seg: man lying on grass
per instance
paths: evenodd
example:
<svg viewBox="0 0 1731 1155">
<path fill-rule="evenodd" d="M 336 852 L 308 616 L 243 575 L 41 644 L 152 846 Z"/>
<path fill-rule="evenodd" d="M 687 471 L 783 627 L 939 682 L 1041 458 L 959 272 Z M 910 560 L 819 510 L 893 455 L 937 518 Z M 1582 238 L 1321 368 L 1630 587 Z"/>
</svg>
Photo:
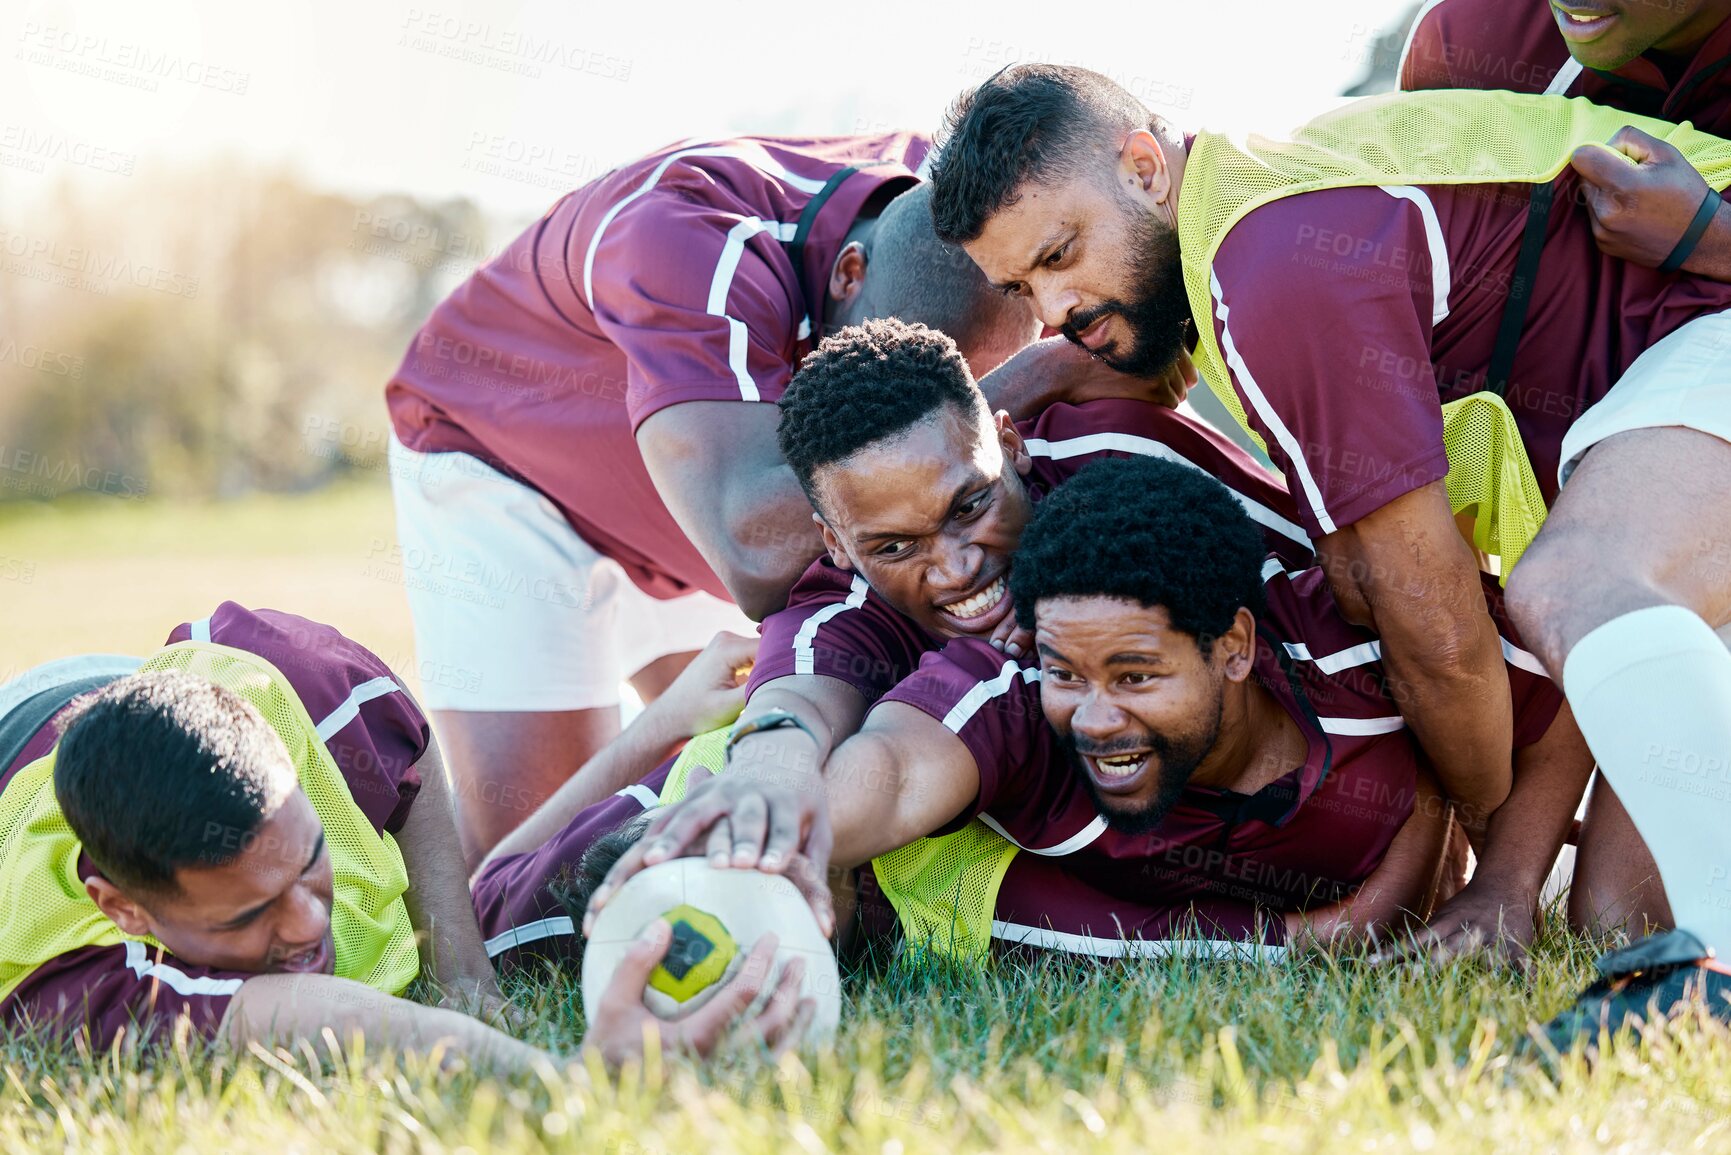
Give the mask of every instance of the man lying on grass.
<svg viewBox="0 0 1731 1155">
<path fill-rule="evenodd" d="M 205 1036 L 286 1043 L 362 1031 L 373 1045 L 416 1051 L 439 1045 L 473 1060 L 520 1068 L 542 1054 L 457 1009 L 495 1016 L 504 1008 L 470 904 L 442 766 L 423 714 L 382 661 L 335 630 L 288 614 L 224 603 L 209 619 L 177 627 L 164 648 L 147 659 L 75 659 L 40 668 L 0 691 L 0 882 L 9 898 L 0 917 L 0 1016 L 8 1025 L 62 1038 L 86 1032 L 92 1049 L 105 1049 L 122 1035 L 152 1040 L 182 1017 Z M 606 1017 L 592 1025 L 590 1041 L 611 1059 L 642 1049 L 643 983 L 669 940 L 657 923 L 620 977 Z M 715 1013 L 662 1029 L 670 1044 L 704 1050 L 714 1045 L 763 984 L 761 965 L 721 999 Z M 755 1025 L 774 1042 L 795 1011 L 791 992 L 780 990 Z M 421 975 L 444 1005 L 433 1008 L 395 997 Z"/>
<path fill-rule="evenodd" d="M 881 700 L 818 777 L 785 766 L 775 780 L 728 773 L 652 823 L 652 833 L 627 852 L 588 904 L 593 913 L 636 868 L 706 844 L 715 860 L 779 871 L 794 851 L 851 866 L 978 818 L 1020 852 L 1053 859 L 1109 901 L 1091 914 L 1093 939 L 1121 938 L 1111 903 L 1191 908 L 1235 937 L 1269 943 L 1374 930 L 1422 906 L 1435 873 L 1447 822 L 1419 750 L 1389 695 L 1375 637 L 1341 618 L 1320 570 L 1290 571 L 1264 552 L 1261 534 L 1225 488 L 1193 469 L 1157 459 L 1097 462 L 1042 499 L 1017 551 L 1009 581 L 1019 621 L 1033 631 L 1038 661 L 1026 667 L 976 638 L 954 640 Z M 1516 709 L 1516 758 L 1542 772 L 1588 757 L 1552 683 L 1513 665 L 1505 667 Z M 988 886 L 970 885 L 955 910 L 957 921 L 974 926 L 992 910 Z M 1039 941 L 1040 925 L 993 926 L 993 937 Z"/>
</svg>

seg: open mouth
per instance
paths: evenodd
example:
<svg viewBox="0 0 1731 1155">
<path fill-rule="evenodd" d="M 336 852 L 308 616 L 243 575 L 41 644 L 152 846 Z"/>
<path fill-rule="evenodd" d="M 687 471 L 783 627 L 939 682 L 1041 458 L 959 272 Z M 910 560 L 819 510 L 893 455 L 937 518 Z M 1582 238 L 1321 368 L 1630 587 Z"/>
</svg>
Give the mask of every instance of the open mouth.
<svg viewBox="0 0 1731 1155">
<path fill-rule="evenodd" d="M 1094 783 L 1104 793 L 1128 793 L 1139 787 L 1146 773 L 1151 757 L 1151 752 L 1146 750 L 1108 755 L 1083 755 L 1083 760 Z"/>
<path fill-rule="evenodd" d="M 960 633 L 980 633 L 995 627 L 1009 611 L 1010 605 L 1006 575 L 1001 574 L 979 591 L 958 601 L 936 607 L 948 626 Z"/>
<path fill-rule="evenodd" d="M 1618 18 L 1616 13 L 1597 9 L 1569 6 L 1553 5 L 1560 30 L 1566 39 L 1578 43 L 1584 43 L 1598 38 L 1607 32 Z"/>
<path fill-rule="evenodd" d="M 324 973 L 328 971 L 331 952 L 330 938 L 326 937 L 315 946 L 284 957 L 277 961 L 276 968 L 279 973 Z"/>
<path fill-rule="evenodd" d="M 1076 337 L 1077 342 L 1092 352 L 1098 352 L 1107 344 L 1108 340 L 1105 330 L 1112 314 L 1103 315 L 1085 329 L 1077 332 Z"/>
</svg>

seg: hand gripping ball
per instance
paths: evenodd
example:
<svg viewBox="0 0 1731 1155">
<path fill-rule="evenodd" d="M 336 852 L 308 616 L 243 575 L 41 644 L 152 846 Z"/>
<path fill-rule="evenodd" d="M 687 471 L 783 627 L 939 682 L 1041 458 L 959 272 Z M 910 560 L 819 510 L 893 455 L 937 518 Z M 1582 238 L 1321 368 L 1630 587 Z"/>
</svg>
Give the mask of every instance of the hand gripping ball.
<svg viewBox="0 0 1731 1155">
<path fill-rule="evenodd" d="M 806 962 L 800 994 L 816 1001 L 816 1012 L 807 1038 L 818 1042 L 833 1036 L 840 1019 L 839 974 L 833 952 L 800 892 L 788 879 L 752 870 L 715 869 L 703 858 L 680 858 L 644 869 L 623 885 L 600 913 L 585 949 L 582 970 L 582 991 L 586 1015 L 593 1021 L 602 997 L 627 949 L 653 919 L 664 918 L 674 930 L 667 955 L 651 974 L 644 1005 L 661 1018 L 675 1020 L 695 1011 L 734 975 L 761 935 L 772 930 L 780 937 L 773 975 L 764 985 L 759 1006 L 766 1000 L 782 965 L 797 956 Z"/>
<path fill-rule="evenodd" d="M 714 868 L 704 859 L 674 859 L 637 872 L 604 907 L 583 950 L 583 1013 L 593 1020 L 622 957 L 651 919 L 664 918 L 673 926 L 673 940 L 660 964 L 651 973 L 643 1004 L 662 1018 L 681 1018 L 700 1007 L 735 974 L 759 937 L 771 930 L 781 937 L 774 968 L 757 1003 L 762 1007 L 788 959 L 805 958 L 805 974 L 799 996 L 814 1000 L 818 1007 L 806 1039 L 826 1042 L 841 1021 L 841 977 L 834 953 L 797 887 L 777 874 Z"/>
</svg>

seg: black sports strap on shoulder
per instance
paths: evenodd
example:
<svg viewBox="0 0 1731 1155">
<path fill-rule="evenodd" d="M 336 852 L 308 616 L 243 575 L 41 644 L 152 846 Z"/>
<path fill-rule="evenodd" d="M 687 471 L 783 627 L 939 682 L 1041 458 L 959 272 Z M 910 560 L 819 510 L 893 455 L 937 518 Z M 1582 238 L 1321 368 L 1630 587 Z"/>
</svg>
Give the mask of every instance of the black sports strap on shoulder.
<svg viewBox="0 0 1731 1155">
<path fill-rule="evenodd" d="M 809 300 L 812 296 L 806 283 L 804 267 L 804 249 L 811 230 L 821 209 L 838 187 L 859 170 L 849 165 L 835 172 L 806 204 L 797 223 L 794 237 L 787 243 L 788 251 L 801 292 Z"/>
<path fill-rule="evenodd" d="M 1554 183 L 1546 182 L 1531 185 L 1527 216 L 1521 243 L 1492 352 L 1484 388 L 1500 397 L 1505 396 L 1513 363 L 1522 335 L 1536 280 L 1548 221 L 1554 197 Z"/>
<path fill-rule="evenodd" d="M 26 699 L 0 718 L 0 774 L 6 770 L 41 729 L 74 698 L 97 689 L 115 680 L 119 675 L 96 675 L 45 689 Z"/>
</svg>

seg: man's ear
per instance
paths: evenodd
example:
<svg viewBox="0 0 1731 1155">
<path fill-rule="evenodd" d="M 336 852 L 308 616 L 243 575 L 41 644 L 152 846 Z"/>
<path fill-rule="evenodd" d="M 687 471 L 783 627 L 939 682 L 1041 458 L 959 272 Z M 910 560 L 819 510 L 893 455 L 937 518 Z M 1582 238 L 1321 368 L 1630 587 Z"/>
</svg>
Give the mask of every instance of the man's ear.
<svg viewBox="0 0 1731 1155">
<path fill-rule="evenodd" d="M 1031 458 L 1024 439 L 1015 425 L 1007 410 L 998 410 L 994 417 L 1002 451 L 1018 475 L 1026 476 L 1031 469 Z"/>
<path fill-rule="evenodd" d="M 1254 615 L 1246 608 L 1240 607 L 1236 613 L 1232 626 L 1214 642 L 1214 658 L 1223 665 L 1224 673 L 1229 681 L 1242 683 L 1248 679 L 1254 667 L 1256 639 Z"/>
<path fill-rule="evenodd" d="M 831 313 L 845 313 L 852 307 L 857 305 L 864 291 L 869 260 L 865 246 L 860 241 L 851 241 L 843 247 L 832 268 L 827 287 L 828 296 L 836 304 Z"/>
<path fill-rule="evenodd" d="M 1166 204 L 1172 196 L 1172 174 L 1165 155 L 1154 133 L 1146 129 L 1130 132 L 1120 149 L 1117 179 L 1121 190 L 1128 185 L 1133 198 L 1157 204 Z"/>
<path fill-rule="evenodd" d="M 839 538 L 819 513 L 813 512 L 813 521 L 818 526 L 824 546 L 833 564 L 845 571 L 850 571 L 854 568 Z"/>
<path fill-rule="evenodd" d="M 151 933 L 151 922 L 143 907 L 128 897 L 108 879 L 94 875 L 83 880 L 87 894 L 105 916 L 126 934 L 141 937 Z"/>
</svg>

